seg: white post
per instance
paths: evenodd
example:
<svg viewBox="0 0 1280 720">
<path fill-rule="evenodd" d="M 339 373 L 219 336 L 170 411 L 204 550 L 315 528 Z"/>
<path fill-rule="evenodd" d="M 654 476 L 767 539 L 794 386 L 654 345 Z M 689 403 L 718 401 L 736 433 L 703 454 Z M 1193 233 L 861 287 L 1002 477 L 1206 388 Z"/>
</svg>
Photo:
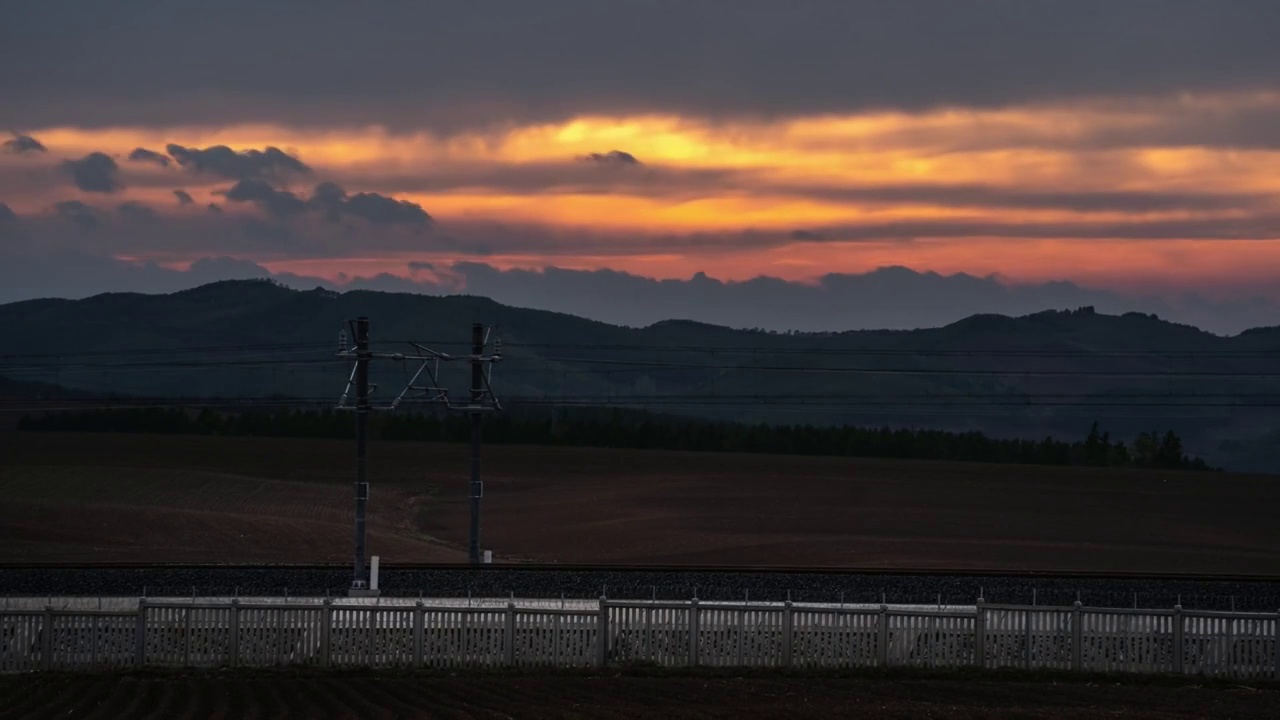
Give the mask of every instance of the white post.
<svg viewBox="0 0 1280 720">
<path fill-rule="evenodd" d="M 783 635 L 782 662 L 783 666 L 790 666 L 793 661 L 793 637 L 794 629 L 793 608 L 791 600 L 789 599 L 784 603 L 783 622 Z"/>
<path fill-rule="evenodd" d="M 1172 621 L 1172 672 L 1176 674 L 1183 674 L 1184 668 L 1185 638 L 1184 640 L 1185 626 L 1182 606 L 1178 604 L 1174 606 Z"/>
<path fill-rule="evenodd" d="M 1277 616 L 1275 622 L 1275 636 L 1273 648 L 1275 656 L 1274 661 L 1274 679 L 1280 680 L 1280 611 L 1277 611 Z"/>
<path fill-rule="evenodd" d="M 53 607 L 50 605 L 46 605 L 43 617 L 43 628 L 41 658 L 41 669 L 47 671 L 53 669 L 53 626 L 54 622 Z"/>
<path fill-rule="evenodd" d="M 983 597 L 979 597 L 976 602 L 974 664 L 980 668 L 985 668 L 986 630 L 986 617 L 985 600 Z"/>
<path fill-rule="evenodd" d="M 696 667 L 699 661 L 699 602 L 695 595 L 689 606 L 689 637 L 688 660 L 689 666 Z"/>
<path fill-rule="evenodd" d="M 597 662 L 600 667 L 605 667 L 608 662 L 609 636 L 610 634 L 609 623 L 608 602 L 607 597 L 601 596 L 599 603 L 599 612 L 597 623 L 598 645 L 597 643 L 598 655 Z"/>
<path fill-rule="evenodd" d="M 135 667 L 140 668 L 145 667 L 146 657 L 145 649 L 146 633 L 146 596 L 139 598 L 137 613 L 135 632 Z"/>
<path fill-rule="evenodd" d="M 413 614 L 413 667 L 422 667 L 423 659 L 424 628 L 425 622 L 425 610 L 423 601 L 419 599 L 416 604 Z"/>
<path fill-rule="evenodd" d="M 483 564 L 491 564 L 493 555 L 491 550 L 487 549 L 483 551 Z"/>
<path fill-rule="evenodd" d="M 239 663 L 240 623 L 240 602 L 238 597 L 232 599 L 230 611 L 229 645 L 228 654 L 230 667 L 236 667 Z"/>
<path fill-rule="evenodd" d="M 374 555 L 371 557 L 370 572 L 370 589 L 375 591 L 378 590 L 379 584 L 379 556 Z"/>
<path fill-rule="evenodd" d="M 1080 600 L 1076 600 L 1072 607 L 1071 623 L 1072 633 L 1071 648 L 1072 646 L 1072 668 L 1075 672 L 1083 670 L 1083 644 L 1084 640 L 1083 625 L 1082 604 Z"/>
<path fill-rule="evenodd" d="M 320 629 L 321 633 L 320 644 L 320 663 L 322 667 L 327 667 L 331 664 L 332 646 L 332 623 L 333 619 L 332 615 L 333 607 L 331 598 L 326 597 L 323 602 L 321 613 L 321 624 Z"/>
<path fill-rule="evenodd" d="M 504 645 L 504 664 L 508 667 L 514 667 L 516 663 L 516 637 L 517 627 L 516 608 L 514 602 L 509 601 L 506 609 L 505 620 Z"/>
<path fill-rule="evenodd" d="M 888 610 L 887 605 L 882 603 L 879 610 L 877 631 L 878 631 L 878 663 L 880 667 L 887 667 L 889 660 L 889 629 L 888 625 L 889 621 Z"/>
</svg>

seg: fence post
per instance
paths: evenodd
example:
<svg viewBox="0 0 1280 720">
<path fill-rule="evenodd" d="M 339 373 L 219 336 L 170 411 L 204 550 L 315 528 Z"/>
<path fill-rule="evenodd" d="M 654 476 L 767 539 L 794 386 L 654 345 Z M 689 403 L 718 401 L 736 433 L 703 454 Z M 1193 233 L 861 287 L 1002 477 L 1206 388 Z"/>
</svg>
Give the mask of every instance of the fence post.
<svg viewBox="0 0 1280 720">
<path fill-rule="evenodd" d="M 986 621 L 985 598 L 979 597 L 976 603 L 975 628 L 975 639 L 974 662 L 975 666 L 979 668 L 985 668 L 986 626 Z"/>
<path fill-rule="evenodd" d="M 793 656 L 794 618 L 792 601 L 788 600 L 784 604 L 783 623 L 783 637 L 782 660 L 783 666 L 791 666 L 793 662 Z"/>
<path fill-rule="evenodd" d="M 1028 609 L 1023 611 L 1024 623 L 1023 640 L 1024 638 L 1024 669 L 1030 670 L 1032 666 L 1032 632 L 1033 610 Z"/>
<path fill-rule="evenodd" d="M 240 602 L 238 598 L 233 598 L 231 602 L 229 630 L 229 664 L 232 668 L 238 666 L 240 661 L 239 655 L 240 641 Z"/>
<path fill-rule="evenodd" d="M 1182 605 L 1178 604 L 1174 606 L 1172 620 L 1172 671 L 1176 674 L 1184 674 L 1184 637 L 1185 631 Z"/>
<path fill-rule="evenodd" d="M 367 651 L 365 655 L 364 662 L 368 667 L 372 667 L 376 665 L 377 655 L 377 639 L 378 605 L 368 607 L 368 640 Z"/>
<path fill-rule="evenodd" d="M 136 667 L 141 668 L 145 665 L 146 618 L 146 599 L 144 597 L 139 599 L 137 613 L 135 633 L 135 663 Z"/>
<path fill-rule="evenodd" d="M 1274 653 L 1274 679 L 1280 680 L 1280 611 L 1277 611 L 1277 616 L 1275 620 L 1274 636 L 1274 643 L 1273 647 Z"/>
<path fill-rule="evenodd" d="M 889 642 L 888 609 L 886 604 L 881 604 L 878 618 L 878 645 L 877 649 L 879 665 L 882 667 L 887 667 L 889 663 L 889 653 L 888 644 Z"/>
<path fill-rule="evenodd" d="M 504 649 L 505 653 L 505 664 L 509 667 L 514 667 L 516 659 L 515 655 L 516 637 L 516 612 L 514 602 L 509 602 L 507 606 L 505 617 Z"/>
<path fill-rule="evenodd" d="M 1235 677 L 1235 654 L 1234 650 L 1235 644 L 1234 630 L 1235 622 L 1235 615 L 1225 618 L 1226 638 L 1226 656 L 1225 661 L 1228 677 Z M 1234 597 L 1233 599 L 1233 609 L 1234 607 Z"/>
<path fill-rule="evenodd" d="M 331 663 L 331 640 L 332 618 L 332 599 L 326 596 L 321 611 L 321 620 L 320 663 L 322 667 L 328 667 Z"/>
<path fill-rule="evenodd" d="M 1275 622 L 1275 636 L 1273 648 L 1275 657 L 1274 660 L 1274 679 L 1280 680 L 1280 611 L 1277 611 L 1277 616 Z"/>
<path fill-rule="evenodd" d="M 284 606 L 276 609 L 275 639 L 274 646 L 275 646 L 274 665 L 279 666 L 284 665 L 284 646 L 286 637 L 285 614 L 287 610 Z"/>
<path fill-rule="evenodd" d="M 183 667 L 191 667 L 192 623 L 192 613 L 194 608 L 189 607 L 184 609 L 184 637 L 183 660 Z"/>
<path fill-rule="evenodd" d="M 51 670 L 53 666 L 53 628 L 54 620 L 53 609 L 51 605 L 46 605 L 43 617 L 43 625 L 41 659 L 41 668 L 46 671 Z"/>
<path fill-rule="evenodd" d="M 695 596 L 691 601 L 689 613 L 689 666 L 696 667 L 699 661 L 699 602 Z"/>
<path fill-rule="evenodd" d="M 424 650 L 423 646 L 424 642 L 425 608 L 423 601 L 419 600 L 416 604 L 413 614 L 413 658 L 412 660 L 414 667 L 421 667 L 423 662 Z"/>
<path fill-rule="evenodd" d="M 597 623 L 598 645 L 598 663 L 600 667 L 605 667 L 608 662 L 608 655 L 610 636 L 609 619 L 607 597 L 601 596 L 599 603 L 599 613 Z"/>
<path fill-rule="evenodd" d="M 1078 599 L 1073 605 L 1072 610 L 1072 669 L 1080 672 L 1083 668 L 1083 650 L 1082 603 Z"/>
</svg>

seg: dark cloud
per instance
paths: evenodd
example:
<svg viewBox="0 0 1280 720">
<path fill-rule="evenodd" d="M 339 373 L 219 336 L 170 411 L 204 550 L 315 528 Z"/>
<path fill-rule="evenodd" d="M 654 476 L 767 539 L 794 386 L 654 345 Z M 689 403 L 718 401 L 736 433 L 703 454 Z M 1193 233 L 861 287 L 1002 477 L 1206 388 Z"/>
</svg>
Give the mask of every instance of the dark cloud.
<svg viewBox="0 0 1280 720">
<path fill-rule="evenodd" d="M 169 157 L 163 154 L 147 149 L 139 147 L 134 149 L 128 156 L 128 160 L 135 162 L 143 162 L 155 164 L 162 167 L 168 167 L 171 161 Z"/>
<path fill-rule="evenodd" d="M 612 150 L 606 153 L 593 152 L 582 157 L 581 160 L 602 165 L 617 166 L 632 166 L 641 164 L 639 160 L 632 154 L 624 151 L 616 150 Z"/>
<path fill-rule="evenodd" d="M 282 177 L 292 174 L 303 175 L 311 173 L 311 169 L 297 158 L 275 147 L 268 147 L 264 150 L 251 149 L 237 152 L 226 146 L 213 146 L 203 149 L 170 144 L 165 147 L 169 155 L 181 166 L 197 173 L 203 173 L 233 180 L 247 180 Z"/>
<path fill-rule="evenodd" d="M 220 215 L 224 212 L 222 208 L 218 205 L 214 203 L 207 204 L 207 211 L 211 213 Z"/>
<path fill-rule="evenodd" d="M 216 192 L 231 202 L 252 202 L 273 216 L 283 218 L 304 212 L 307 208 L 307 203 L 293 193 L 285 190 L 278 190 L 263 180 L 253 179 L 245 179 L 226 190 Z"/>
<path fill-rule="evenodd" d="M 431 222 L 432 218 L 420 205 L 409 201 L 399 200 L 375 193 L 358 193 L 349 197 L 343 207 L 343 212 L 366 220 L 376 224 L 392 224 L 425 225 Z"/>
<path fill-rule="evenodd" d="M 263 240 L 273 244 L 285 242 L 291 239 L 293 235 L 290 229 L 281 223 L 264 222 L 256 218 L 246 218 L 241 225 L 241 229 L 246 237 L 256 240 Z"/>
<path fill-rule="evenodd" d="M 759 171 L 728 168 L 687 168 L 641 165 L 636 172 L 597 172 L 593 162 L 572 163 L 494 167 L 447 167 L 427 169 L 422 176 L 359 177 L 361 183 L 379 190 L 423 193 L 457 191 L 523 194 L 620 194 L 669 199 L 696 198 L 738 192 L 774 197 L 788 197 L 874 204 L 924 204 L 949 207 L 1066 210 L 1081 212 L 1119 212 L 1140 214 L 1165 211 L 1220 211 L 1257 209 L 1272 203 L 1274 195 L 1222 192 L 1210 188 L 1200 192 L 1158 192 L 1133 190 L 1077 191 L 1033 190 L 977 184 L 925 182 L 854 186 L 824 183 L 781 182 Z"/>
<path fill-rule="evenodd" d="M 412 175 L 381 172 L 377 174 L 366 171 L 349 172 L 346 176 L 350 184 L 385 194 L 414 192 L 423 193 L 458 191 L 528 194 L 545 193 L 568 194 L 628 194 L 668 198 L 697 197 L 726 188 L 763 183 L 750 172 L 731 168 L 694 168 L 645 164 L 620 172 L 602 172 L 596 163 L 579 158 L 557 163 L 528 163 L 508 164 L 490 163 L 440 164 L 421 168 Z"/>
<path fill-rule="evenodd" d="M 275 188 L 263 180 L 247 179 L 239 182 L 229 189 L 218 192 L 230 201 L 254 203 L 272 216 L 283 219 L 298 215 L 309 209 L 322 211 L 331 222 L 348 216 L 360 218 L 374 224 L 401 225 L 427 225 L 432 219 L 417 203 L 398 200 L 375 193 L 359 193 L 349 196 L 337 183 L 325 182 L 317 185 L 310 200 L 304 200 L 292 192 Z"/>
<path fill-rule="evenodd" d="M 1082 212 L 1108 212 L 1147 213 L 1165 211 L 1219 211 L 1257 208 L 1272 201 L 1268 195 L 1241 193 L 1114 191 L 1031 191 L 975 185 L 921 184 L 904 184 L 867 187 L 848 187 L 805 185 L 765 185 L 760 187 L 770 192 L 795 195 L 808 198 L 884 204 L 923 204 L 969 208 L 1049 209 Z"/>
<path fill-rule="evenodd" d="M 29 152 L 47 152 L 47 148 L 41 143 L 33 137 L 26 135 L 18 134 L 14 134 L 14 136 L 0 145 L 7 152 L 17 154 Z"/>
<path fill-rule="evenodd" d="M 119 178 L 119 168 L 114 159 L 102 152 L 93 152 L 78 160 L 64 160 L 60 166 L 63 171 L 70 176 L 76 187 L 85 192 L 106 193 L 114 193 L 124 188 Z"/>
<path fill-rule="evenodd" d="M 12 222 L 17 219 L 16 213 L 7 205 L 3 203 L 0 203 L 0 223 Z"/>
<path fill-rule="evenodd" d="M 340 220 L 343 206 L 347 198 L 347 193 L 343 188 L 334 182 L 326 181 L 315 186 L 312 196 L 308 202 L 310 206 L 323 212 L 327 220 L 333 222 Z"/>
<path fill-rule="evenodd" d="M 71 200 L 56 203 L 55 208 L 57 215 L 74 223 L 85 229 L 97 229 L 101 224 L 100 214 L 96 208 L 79 201 Z"/>
<path fill-rule="evenodd" d="M 819 226 L 795 230 L 737 230 L 674 234 L 597 232 L 452 220 L 436 240 L 447 241 L 448 249 L 464 253 L 480 246 L 495 254 L 516 253 L 535 253 L 551 258 L 557 255 L 590 253 L 599 256 L 625 256 L 663 252 L 708 252 L 784 247 L 798 241 L 830 243 L 847 242 L 903 242 L 979 238 L 1079 240 L 1217 240 L 1280 240 L 1280 214 L 1273 211 L 1259 214 L 1165 219 L 1030 221 L 1011 218 L 1007 220 L 935 219 Z"/>
<path fill-rule="evenodd" d="M 1221 217 L 1119 222 L 1111 221 L 1016 222 L 949 220 L 890 222 L 823 228 L 816 233 L 825 241 L 900 240 L 938 238 L 994 237 L 1005 238 L 1040 238 L 1158 240 L 1163 239 L 1240 239 L 1245 240 L 1280 239 L 1280 214 L 1261 214 L 1247 217 Z M 749 244 L 778 245 L 777 238 L 767 233 L 747 233 L 734 240 L 724 237 L 719 243 L 745 245 Z"/>
<path fill-rule="evenodd" d="M 317 184 L 308 203 L 312 207 L 323 211 L 329 220 L 335 221 L 344 216 L 354 216 L 375 224 L 427 225 L 433 218 L 418 204 L 393 198 L 376 193 L 359 193 L 349 196 L 342 187 L 331 181 Z"/>
<path fill-rule="evenodd" d="M 179 205 L 190 205 L 194 203 L 194 201 L 191 195 L 185 191 L 180 189 L 176 189 L 172 191 Z"/>
<path fill-rule="evenodd" d="M 23 5 L 20 24 L 41 32 L 8 33 L 0 45 L 0 65 L 41 68 L 39 73 L 5 73 L 0 79 L 0 123 L 33 125 L 122 123 L 173 124 L 272 121 L 318 125 L 375 123 L 394 127 L 439 126 L 605 112 L 675 112 L 683 114 L 760 116 L 864 109 L 1007 105 L 1030 100 L 1276 87 L 1280 79 L 1280 5 L 1275 2 L 1194 0 L 929 1 L 817 0 L 781 5 L 773 0 L 689 3 L 685 0 L 609 3 L 592 0 L 496 0 L 480 4 L 387 0 L 374 13 L 340 0 L 308 2 L 306 33 L 297 32 L 297 9 L 289 3 L 242 3 L 232 12 L 200 2 L 153 10 L 151 0 L 70 0 Z M 421 28 L 448 28 L 422 43 Z"/>
<path fill-rule="evenodd" d="M 149 207 L 141 203 L 133 201 L 128 201 L 117 205 L 116 210 L 120 215 L 128 220 L 135 222 L 150 222 L 156 220 L 156 212 Z"/>
</svg>

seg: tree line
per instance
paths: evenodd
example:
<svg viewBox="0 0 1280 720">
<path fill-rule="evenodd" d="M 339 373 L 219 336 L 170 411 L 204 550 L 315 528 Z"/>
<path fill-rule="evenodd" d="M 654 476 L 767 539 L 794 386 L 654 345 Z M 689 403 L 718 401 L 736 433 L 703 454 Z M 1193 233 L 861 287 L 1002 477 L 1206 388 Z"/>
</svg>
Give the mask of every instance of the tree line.
<svg viewBox="0 0 1280 720">
<path fill-rule="evenodd" d="M 1211 470 L 1204 460 L 1186 455 L 1180 437 L 1172 431 L 1142 433 L 1130 443 L 1114 439 L 1094 423 L 1083 440 L 993 438 L 977 431 L 961 432 L 928 429 L 848 426 L 744 424 L 657 414 L 639 410 L 560 409 L 550 413 L 507 412 L 483 417 L 483 436 L 486 443 L 836 456 L 1074 466 Z M 351 438 L 354 434 L 354 415 L 334 410 L 264 409 L 234 412 L 172 408 L 116 408 L 26 416 L 18 423 L 18 431 L 109 432 L 331 438 Z M 427 413 L 374 414 L 370 436 L 391 441 L 470 442 L 470 424 L 466 415 Z"/>
</svg>

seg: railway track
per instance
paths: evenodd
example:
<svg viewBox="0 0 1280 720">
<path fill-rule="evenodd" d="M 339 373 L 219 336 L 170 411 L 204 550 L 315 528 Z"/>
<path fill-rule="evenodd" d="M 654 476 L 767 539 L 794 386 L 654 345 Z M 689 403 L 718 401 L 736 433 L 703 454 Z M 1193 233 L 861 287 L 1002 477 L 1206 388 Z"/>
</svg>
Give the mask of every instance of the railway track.
<svg viewBox="0 0 1280 720">
<path fill-rule="evenodd" d="M 464 572 L 497 574 L 514 572 L 529 573 L 560 573 L 605 572 L 623 574 L 659 573 L 752 574 L 798 574 L 813 575 L 958 578 L 973 577 L 991 578 L 1117 580 L 1161 582 L 1225 582 L 1280 583 L 1280 572 L 1274 575 L 1184 573 L 1160 573 L 1108 571 L 959 568 L 907 568 L 768 565 L 764 566 L 659 564 L 621 564 L 496 563 L 476 566 L 457 563 L 384 563 L 380 566 L 383 572 Z M 212 571 L 265 570 L 338 572 L 348 570 L 351 565 L 342 563 L 179 563 L 163 562 L 142 564 L 113 562 L 91 563 L 42 563 L 0 562 L 0 572 L 11 570 L 86 570 L 136 571 L 171 570 Z"/>
<path fill-rule="evenodd" d="M 379 581 L 386 596 L 559 598 L 671 599 L 738 600 L 871 603 L 924 603 L 969 604 L 981 597 L 990 602 L 1025 604 L 1068 605 L 1078 600 L 1087 605 L 1111 607 L 1171 607 L 1178 603 L 1187 608 L 1275 612 L 1280 606 L 1280 576 L 1196 575 L 1103 572 L 799 567 L 719 567 L 672 565 L 620 566 L 538 564 L 500 564 L 480 566 L 453 564 L 383 564 Z M 350 586 L 350 566 L 335 564 L 64 564 L 0 563 L 0 596 L 122 596 L 343 595 Z"/>
</svg>

